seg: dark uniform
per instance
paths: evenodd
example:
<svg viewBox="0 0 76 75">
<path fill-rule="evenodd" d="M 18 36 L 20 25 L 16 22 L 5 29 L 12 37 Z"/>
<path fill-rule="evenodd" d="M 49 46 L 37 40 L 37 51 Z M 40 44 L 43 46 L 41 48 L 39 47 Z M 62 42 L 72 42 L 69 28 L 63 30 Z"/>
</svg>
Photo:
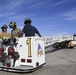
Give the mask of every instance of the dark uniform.
<svg viewBox="0 0 76 75">
<path fill-rule="evenodd" d="M 24 27 L 22 31 L 23 32 L 24 32 L 26 37 L 31 36 L 35 36 L 35 32 L 37 35 L 39 31 L 33 26 L 31 25 L 28 25 L 24 26 Z"/>
<path fill-rule="evenodd" d="M 39 35 L 41 38 L 41 35 L 37 29 L 33 26 L 31 24 L 32 21 L 28 18 L 26 18 L 26 20 L 24 22 L 25 25 L 22 31 L 23 33 L 23 35 L 24 33 L 26 37 L 33 36 L 35 36 L 35 33 Z"/>
</svg>

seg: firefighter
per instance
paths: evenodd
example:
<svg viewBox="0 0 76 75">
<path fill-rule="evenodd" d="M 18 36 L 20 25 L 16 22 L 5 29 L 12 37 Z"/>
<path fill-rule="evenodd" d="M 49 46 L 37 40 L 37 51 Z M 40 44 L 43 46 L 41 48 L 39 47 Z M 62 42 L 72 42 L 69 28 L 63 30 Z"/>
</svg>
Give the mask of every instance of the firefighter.
<svg viewBox="0 0 76 75">
<path fill-rule="evenodd" d="M 19 36 L 21 33 L 22 32 L 21 29 L 17 28 L 16 22 L 10 22 L 9 27 L 12 28 L 11 35 L 12 38 L 19 37 Z"/>
<path fill-rule="evenodd" d="M 25 26 L 24 24 L 24 27 L 22 31 L 22 34 L 21 35 L 25 34 L 26 37 L 33 36 L 35 36 L 35 33 L 38 34 L 39 37 L 41 37 L 41 35 L 37 29 L 35 28 L 37 27 L 32 26 L 31 23 L 32 21 L 28 18 L 26 18 L 24 22 Z"/>
<path fill-rule="evenodd" d="M 7 27 L 8 29 L 7 25 L 4 24 L 1 28 L 2 30 L 2 32 L 0 32 L 0 39 L 9 38 L 10 38 L 10 33 L 7 32 Z"/>
</svg>

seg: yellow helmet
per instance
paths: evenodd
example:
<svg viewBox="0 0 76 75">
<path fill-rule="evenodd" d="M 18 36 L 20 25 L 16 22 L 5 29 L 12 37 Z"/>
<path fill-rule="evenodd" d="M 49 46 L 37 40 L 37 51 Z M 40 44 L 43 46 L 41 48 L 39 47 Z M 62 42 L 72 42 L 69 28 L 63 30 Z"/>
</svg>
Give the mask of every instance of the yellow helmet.
<svg viewBox="0 0 76 75">
<path fill-rule="evenodd" d="M 10 22 L 9 27 L 12 28 L 16 26 L 16 22 Z"/>
</svg>

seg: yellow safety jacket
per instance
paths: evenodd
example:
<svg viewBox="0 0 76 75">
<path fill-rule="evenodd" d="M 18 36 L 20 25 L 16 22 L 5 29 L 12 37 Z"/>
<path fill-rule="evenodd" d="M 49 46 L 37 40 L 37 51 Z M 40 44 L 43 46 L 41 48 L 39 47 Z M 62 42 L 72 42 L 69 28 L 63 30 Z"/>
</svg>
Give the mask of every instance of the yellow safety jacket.
<svg viewBox="0 0 76 75">
<path fill-rule="evenodd" d="M 0 39 L 6 38 L 10 38 L 11 37 L 10 33 L 6 32 L 0 32 Z"/>
</svg>

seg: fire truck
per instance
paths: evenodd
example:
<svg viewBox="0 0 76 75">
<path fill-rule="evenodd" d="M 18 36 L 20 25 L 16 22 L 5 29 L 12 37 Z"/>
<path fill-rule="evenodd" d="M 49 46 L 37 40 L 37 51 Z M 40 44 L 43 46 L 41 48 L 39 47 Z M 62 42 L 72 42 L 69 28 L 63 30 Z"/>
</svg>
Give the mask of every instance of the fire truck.
<svg viewBox="0 0 76 75">
<path fill-rule="evenodd" d="M 36 37 L 22 37 L 20 38 L 12 38 L 6 39 L 8 38 L 2 39 L 0 41 L 0 70 L 6 71 L 17 72 L 31 72 L 36 70 L 43 66 L 45 63 L 45 55 L 44 42 L 44 38 Z"/>
<path fill-rule="evenodd" d="M 74 48 L 76 45 L 76 35 L 72 36 L 73 35 L 66 35 L 62 36 L 49 36 L 44 38 L 45 40 L 45 48 L 50 47 L 48 46 L 52 46 L 52 47 L 57 49 L 58 48 Z"/>
<path fill-rule="evenodd" d="M 70 48 L 68 47 L 74 48 L 72 47 L 76 46 L 76 34 L 75 36 L 71 36 L 65 35 L 67 36 L 56 36 L 40 37 L 29 37 L 13 38 L 5 38 L 0 40 L 0 70 L 14 72 L 23 72 L 21 73 L 26 72 L 32 72 L 42 67 L 45 63 L 45 48 L 49 47 L 50 46 L 54 47 L 55 48 L 62 48 L 66 47 Z"/>
</svg>

